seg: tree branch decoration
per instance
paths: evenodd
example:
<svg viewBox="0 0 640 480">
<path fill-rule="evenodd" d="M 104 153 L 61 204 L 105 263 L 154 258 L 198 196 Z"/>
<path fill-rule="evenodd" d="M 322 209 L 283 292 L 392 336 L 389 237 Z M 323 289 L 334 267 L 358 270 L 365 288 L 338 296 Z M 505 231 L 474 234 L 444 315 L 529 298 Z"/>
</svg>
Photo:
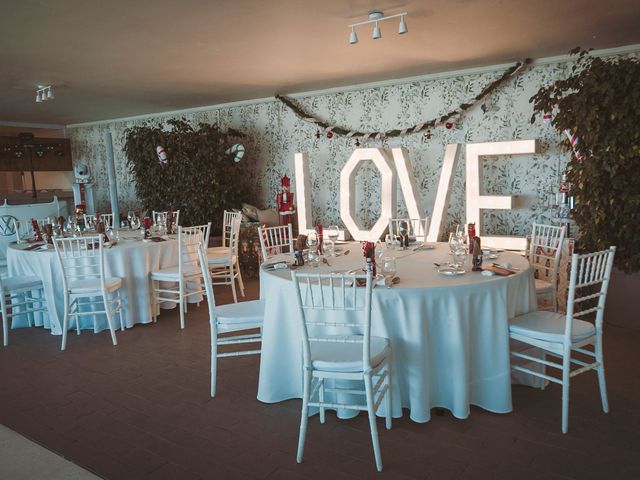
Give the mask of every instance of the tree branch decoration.
<svg viewBox="0 0 640 480">
<path fill-rule="evenodd" d="M 376 139 L 380 139 L 403 136 L 418 133 L 441 125 L 445 125 L 460 118 L 466 111 L 476 105 L 506 82 L 519 74 L 531 63 L 531 59 L 527 59 L 517 63 L 505 71 L 503 75 L 488 85 L 475 97 L 470 101 L 462 104 L 457 108 L 439 117 L 415 125 L 404 129 L 397 129 L 375 132 L 365 132 L 351 129 L 335 125 L 329 122 L 324 121 L 303 109 L 290 98 L 278 94 L 274 97 L 280 101 L 294 112 L 299 117 L 305 121 L 316 125 L 328 133 L 333 133 L 348 137 L 356 137 Z"/>
<path fill-rule="evenodd" d="M 640 216 L 640 124 L 637 119 L 640 108 L 640 90 L 636 87 L 640 74 L 640 63 L 637 58 L 629 57 L 606 59 L 590 56 L 587 51 L 577 48 L 569 52 L 578 57 L 569 77 L 542 88 L 531 99 L 534 112 L 530 122 L 535 121 L 537 115 L 552 116 L 551 125 L 560 133 L 565 135 L 564 147 L 573 153 L 569 162 L 567 176 L 573 187 L 575 206 L 571 213 L 579 228 L 578 246 L 585 251 L 603 250 L 612 245 L 617 246 L 615 265 L 627 273 L 640 271 L 640 238 L 637 234 Z"/>
<path fill-rule="evenodd" d="M 132 127 L 125 131 L 125 150 L 130 171 L 135 179 L 137 196 L 146 210 L 166 210 L 170 207 L 181 210 L 181 224 L 186 225 L 205 224 L 211 220 L 213 232 L 220 232 L 223 210 L 231 208 L 237 208 L 242 201 L 250 201 L 251 189 L 246 186 L 248 165 L 244 162 L 236 163 L 239 147 L 227 153 L 245 135 L 234 129 L 222 130 L 216 125 L 200 124 L 196 130 L 184 120 L 168 120 L 169 130 L 163 124 Z M 164 162 L 158 161 L 157 146 L 163 147 Z"/>
</svg>

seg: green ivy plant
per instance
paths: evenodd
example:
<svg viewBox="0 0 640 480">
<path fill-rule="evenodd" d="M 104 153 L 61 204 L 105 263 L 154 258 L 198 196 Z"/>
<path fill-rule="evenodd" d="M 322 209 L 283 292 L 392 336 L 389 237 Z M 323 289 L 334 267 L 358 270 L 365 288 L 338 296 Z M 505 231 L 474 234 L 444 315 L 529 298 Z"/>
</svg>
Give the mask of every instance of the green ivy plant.
<svg viewBox="0 0 640 480">
<path fill-rule="evenodd" d="M 564 148 L 572 150 L 563 132 L 568 129 L 577 134 L 581 159 L 572 154 L 568 167 L 568 179 L 574 185 L 575 207 L 571 213 L 579 228 L 578 246 L 581 250 L 592 251 L 602 250 L 612 245 L 617 246 L 615 261 L 617 268 L 628 273 L 640 271 L 640 238 L 638 234 L 640 222 L 640 90 L 638 82 L 640 78 L 640 64 L 637 58 L 627 57 L 608 59 L 591 56 L 587 51 L 577 48 L 569 52 L 577 57 L 570 77 L 540 89 L 530 100 L 534 105 L 533 124 L 538 114 L 556 112 L 551 123 L 565 137 Z"/>
<path fill-rule="evenodd" d="M 245 181 L 248 168 L 246 162 L 235 163 L 232 156 L 224 151 L 244 136 L 241 132 L 231 129 L 223 131 L 216 125 L 200 124 L 196 130 L 184 120 L 168 120 L 168 128 L 163 124 L 138 126 L 127 129 L 125 147 L 129 168 L 135 179 L 137 195 L 146 210 L 180 209 L 181 225 L 196 225 L 212 222 L 212 232 L 217 233 L 221 232 L 222 214 L 225 209 L 240 207 L 241 202 L 251 200 Z M 156 151 L 157 145 L 165 148 L 168 160 L 166 164 L 160 164 Z"/>
</svg>

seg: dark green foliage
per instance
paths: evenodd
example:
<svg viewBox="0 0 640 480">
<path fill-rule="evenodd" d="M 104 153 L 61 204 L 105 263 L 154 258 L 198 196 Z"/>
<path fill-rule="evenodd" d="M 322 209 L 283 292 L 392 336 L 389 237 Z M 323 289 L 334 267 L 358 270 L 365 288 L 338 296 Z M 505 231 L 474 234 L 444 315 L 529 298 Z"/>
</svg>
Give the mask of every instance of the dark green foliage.
<svg viewBox="0 0 640 480">
<path fill-rule="evenodd" d="M 244 135 L 236 130 L 221 131 L 216 125 L 200 124 L 196 131 L 184 120 L 169 120 L 169 131 L 164 130 L 162 125 L 127 128 L 125 150 L 130 170 L 135 177 L 137 194 L 146 210 L 166 210 L 170 207 L 181 210 L 180 223 L 187 226 L 205 224 L 211 220 L 213 232 L 220 232 L 223 209 L 238 208 L 242 201 L 249 200 L 244 182 L 248 168 L 245 156 L 242 162 L 235 163 L 232 156 L 223 152 Z M 156 146 L 164 146 L 169 162 L 163 166 L 158 160 Z"/>
<path fill-rule="evenodd" d="M 634 58 L 603 59 L 591 56 L 578 48 L 572 51 L 578 58 L 569 78 L 540 89 L 530 100 L 534 105 L 533 121 L 538 113 L 551 112 L 556 104 L 558 111 L 551 124 L 560 132 L 569 129 L 577 133 L 583 158 L 579 161 L 572 155 L 568 177 L 574 186 L 576 207 L 572 213 L 580 229 L 579 248 L 590 251 L 601 250 L 613 245 L 617 246 L 615 266 L 628 273 L 640 271 L 640 63 Z M 569 143 L 565 139 L 564 146 L 570 150 Z"/>
</svg>

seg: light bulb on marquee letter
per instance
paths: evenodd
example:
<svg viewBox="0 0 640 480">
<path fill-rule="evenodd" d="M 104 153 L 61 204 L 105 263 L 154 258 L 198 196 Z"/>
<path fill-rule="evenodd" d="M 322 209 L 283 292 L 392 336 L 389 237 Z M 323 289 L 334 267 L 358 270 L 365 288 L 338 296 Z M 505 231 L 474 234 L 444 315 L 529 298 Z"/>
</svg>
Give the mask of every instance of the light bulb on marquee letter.
<svg viewBox="0 0 640 480">
<path fill-rule="evenodd" d="M 340 209 L 341 219 L 355 240 L 360 241 L 376 241 L 381 237 L 388 225 L 389 219 L 395 217 L 396 203 L 396 184 L 393 163 L 386 151 L 381 148 L 357 148 L 350 157 L 341 171 L 340 182 Z M 379 218 L 370 230 L 363 230 L 359 228 L 355 220 L 355 178 L 358 170 L 366 160 L 371 160 L 380 172 L 381 176 L 381 212 Z"/>
<path fill-rule="evenodd" d="M 476 223 L 476 232 L 482 239 L 483 244 L 498 248 L 521 250 L 526 250 L 526 238 L 522 237 L 498 236 L 487 236 L 482 234 L 483 226 L 481 209 L 512 209 L 513 196 L 497 196 L 481 195 L 482 178 L 480 174 L 480 156 L 533 154 L 538 152 L 538 143 L 534 140 L 519 140 L 515 141 L 476 143 L 467 144 L 466 151 L 466 223 Z"/>
</svg>

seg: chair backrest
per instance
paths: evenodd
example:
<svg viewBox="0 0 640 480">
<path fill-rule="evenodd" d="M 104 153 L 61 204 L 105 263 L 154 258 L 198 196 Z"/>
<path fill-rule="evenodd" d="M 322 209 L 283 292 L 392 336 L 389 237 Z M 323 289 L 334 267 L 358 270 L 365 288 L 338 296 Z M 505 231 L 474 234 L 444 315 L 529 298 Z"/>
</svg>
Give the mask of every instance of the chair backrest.
<svg viewBox="0 0 640 480">
<path fill-rule="evenodd" d="M 294 249 L 293 242 L 292 228 L 291 224 L 282 226 L 266 227 L 260 226 L 258 231 L 263 259 L 265 262 L 271 256 L 284 252 L 281 250 L 286 247 L 289 253 L 293 253 Z"/>
<path fill-rule="evenodd" d="M 166 226 L 167 219 L 168 215 L 168 211 L 152 211 L 152 221 L 155 226 L 161 225 Z M 180 210 L 173 210 L 174 222 L 177 227 L 180 225 L 179 220 Z"/>
<path fill-rule="evenodd" d="M 580 255 L 573 254 L 572 259 L 566 316 L 565 343 L 570 342 L 572 331 L 572 319 L 595 313 L 595 329 L 600 332 L 602 327 L 605 303 L 616 247 L 612 245 L 609 249 L 598 252 Z M 577 304 L 582 304 L 577 310 Z M 594 307 L 589 306 L 596 302 Z M 599 285 L 599 291 L 595 291 Z M 591 302 L 586 304 L 581 302 Z"/>
<path fill-rule="evenodd" d="M 225 210 L 223 216 L 222 244 L 222 247 L 227 247 L 230 243 L 233 226 L 233 221 L 237 219 L 240 223 L 241 217 L 241 212 L 229 211 Z"/>
<path fill-rule="evenodd" d="M 389 234 L 393 237 L 399 235 L 400 226 L 404 223 L 408 229 L 408 233 L 410 237 L 414 237 L 423 241 L 426 239 L 428 221 L 428 217 L 421 219 L 395 218 L 389 219 Z"/>
<path fill-rule="evenodd" d="M 63 283 L 65 291 L 68 289 L 69 282 L 86 280 L 91 279 L 99 279 L 103 287 L 105 281 L 104 266 L 103 239 L 102 235 L 96 235 L 94 236 L 89 236 L 69 238 L 54 238 L 54 245 L 57 256 L 63 275 Z"/>
<path fill-rule="evenodd" d="M 532 231 L 531 240 L 528 253 L 528 258 L 531 266 L 537 278 L 549 280 L 555 289 L 557 281 L 557 274 L 564 240 L 566 231 L 566 227 L 553 226 L 534 223 Z"/>
<path fill-rule="evenodd" d="M 302 333 L 304 368 L 311 368 L 311 342 L 328 342 L 341 344 L 354 343 L 362 343 L 363 372 L 371 367 L 370 349 L 371 301 L 373 283 L 371 274 L 363 275 L 298 273 L 294 271 L 292 277 L 295 288 L 298 307 L 298 316 Z M 354 332 L 362 336 L 358 338 L 353 338 Z M 344 335 L 336 333 L 340 329 L 344 330 Z M 364 281 L 364 288 L 358 285 Z M 315 314 L 310 312 L 316 310 Z"/>
<path fill-rule="evenodd" d="M 211 222 L 207 223 L 209 224 L 189 227 L 178 227 L 178 240 L 179 256 L 178 261 L 179 273 L 182 277 L 183 272 L 191 267 L 199 267 L 199 256 L 198 251 L 203 250 L 206 260 L 206 249 L 208 244 Z"/>
<path fill-rule="evenodd" d="M 104 222 L 107 229 L 113 226 L 113 221 L 114 217 L 112 213 L 110 214 L 100 214 L 99 216 L 100 220 Z M 90 224 L 95 225 L 98 220 L 98 215 L 94 214 L 84 214 L 85 226 Z"/>
<path fill-rule="evenodd" d="M 33 228 L 31 222 L 22 222 L 14 217 L 13 216 L 12 223 L 16 238 L 16 243 L 21 243 L 22 239 L 28 235 L 33 233 Z"/>
<path fill-rule="evenodd" d="M 211 320 L 215 319 L 215 309 L 216 307 L 211 275 L 208 268 L 206 253 L 206 248 L 198 248 L 198 257 L 203 279 L 205 293 L 207 298 L 208 308 L 210 321 Z"/>
</svg>

